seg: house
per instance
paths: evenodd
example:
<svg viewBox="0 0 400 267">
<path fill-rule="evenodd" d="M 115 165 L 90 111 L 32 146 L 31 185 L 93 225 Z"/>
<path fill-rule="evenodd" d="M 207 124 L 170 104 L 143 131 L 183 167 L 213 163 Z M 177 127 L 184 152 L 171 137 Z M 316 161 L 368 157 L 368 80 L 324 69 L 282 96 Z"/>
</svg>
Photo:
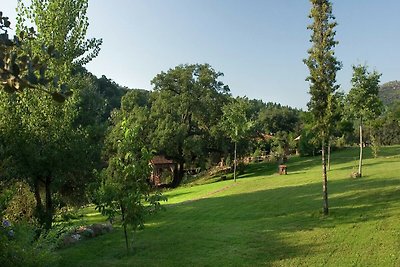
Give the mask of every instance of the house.
<svg viewBox="0 0 400 267">
<path fill-rule="evenodd" d="M 176 163 L 172 160 L 167 159 L 165 156 L 161 155 L 156 155 L 151 159 L 150 164 L 152 165 L 153 169 L 150 177 L 150 181 L 153 185 L 158 186 L 162 184 L 166 184 L 169 182 L 167 180 L 169 176 L 170 177 L 172 178 L 176 169 L 177 169 L 177 163 Z"/>
</svg>

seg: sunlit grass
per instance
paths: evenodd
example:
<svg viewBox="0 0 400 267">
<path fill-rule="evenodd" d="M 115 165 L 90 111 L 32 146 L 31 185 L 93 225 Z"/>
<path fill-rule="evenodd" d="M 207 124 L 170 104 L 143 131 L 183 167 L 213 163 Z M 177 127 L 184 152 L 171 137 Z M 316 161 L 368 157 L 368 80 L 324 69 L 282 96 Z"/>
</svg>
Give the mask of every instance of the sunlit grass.
<svg viewBox="0 0 400 267">
<path fill-rule="evenodd" d="M 400 224 L 400 146 L 382 148 L 380 157 L 376 159 L 372 158 L 370 150 L 366 149 L 364 164 L 364 177 L 357 179 L 350 179 L 350 174 L 357 165 L 358 149 L 348 149 L 333 153 L 331 170 L 329 176 L 330 215 L 326 217 L 321 214 L 322 202 L 321 192 L 322 190 L 320 157 L 310 158 L 292 158 L 288 163 L 288 175 L 281 176 L 276 174 L 276 165 L 262 163 L 251 165 L 236 183 L 231 180 L 195 186 L 188 186 L 164 192 L 170 199 L 165 205 L 166 211 L 149 218 L 146 229 L 134 234 L 134 253 L 126 256 L 123 235 L 118 227 L 113 233 L 82 242 L 76 246 L 58 251 L 62 258 L 61 266 L 264 266 L 400 266 Z M 86 212 L 91 215 L 94 211 L 89 208 Z M 95 215 L 86 218 L 99 218 Z"/>
</svg>

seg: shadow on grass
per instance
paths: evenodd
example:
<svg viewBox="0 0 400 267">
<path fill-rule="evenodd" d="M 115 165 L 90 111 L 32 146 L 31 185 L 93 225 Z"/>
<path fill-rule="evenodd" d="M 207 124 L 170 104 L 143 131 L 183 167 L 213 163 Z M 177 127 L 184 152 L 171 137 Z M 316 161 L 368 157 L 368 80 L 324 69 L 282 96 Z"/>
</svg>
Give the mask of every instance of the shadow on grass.
<svg viewBox="0 0 400 267">
<path fill-rule="evenodd" d="M 352 170 L 352 168 L 358 166 L 359 152 L 357 149 L 351 148 L 343 148 L 343 149 L 332 152 L 331 157 L 331 165 L 332 169 L 336 170 L 347 169 Z M 298 156 L 290 158 L 288 162 L 284 164 L 288 165 L 288 173 L 293 172 L 306 171 L 321 165 L 321 157 L 322 156 L 318 155 L 313 157 L 298 157 Z M 252 164 L 246 169 L 246 173 L 238 178 L 243 178 L 262 175 L 270 175 L 278 172 L 278 163 L 260 163 L 256 164 Z M 382 147 L 380 152 L 378 158 L 392 157 L 400 155 L 400 146 L 392 146 L 390 147 Z M 364 153 L 363 160 L 374 158 L 370 147 L 366 147 L 368 148 L 364 148 Z M 336 168 L 335 165 L 348 163 L 347 164 L 354 162 L 350 167 L 347 166 Z M 382 164 L 378 162 L 374 163 L 370 163 L 364 162 L 362 166 L 369 166 Z"/>
<path fill-rule="evenodd" d="M 66 262 L 64 266 L 70 266 L 77 262 L 84 266 L 85 262 L 92 266 L 236 266 L 285 265 L 285 260 L 296 258 L 303 258 L 316 253 L 325 253 L 321 234 L 327 234 L 332 229 L 340 225 L 354 226 L 359 223 L 379 221 L 390 215 L 386 210 L 400 203 L 400 179 L 370 179 L 369 178 L 333 180 L 329 182 L 330 215 L 326 217 L 321 215 L 322 199 L 322 186 L 320 182 L 262 190 L 254 192 L 203 199 L 178 205 L 166 205 L 167 211 L 150 218 L 148 226 L 145 231 L 136 233 L 134 246 L 135 256 L 120 257 L 120 252 L 125 250 L 121 230 L 113 237 L 114 245 L 92 241 L 92 246 L 81 246 L 63 251 Z M 308 158 L 296 158 L 289 159 L 288 165 L 289 172 L 301 173 L 321 164 L 320 157 Z M 269 175 L 275 173 L 277 164 L 260 163 L 251 165 L 240 178 Z M 332 159 L 334 163 L 347 163 L 358 155 L 356 150 L 334 152 Z M 381 155 L 388 157 L 398 155 L 400 147 L 393 147 L 383 149 Z M 74 253 L 86 261 L 67 262 Z M 108 246 L 113 251 L 107 252 Z"/>
<path fill-rule="evenodd" d="M 400 200 L 399 188 L 400 180 L 348 180 L 331 181 L 329 185 L 331 213 L 326 217 L 321 215 L 322 199 L 320 194 L 322 187 L 320 183 L 314 183 L 297 186 L 291 186 L 249 193 L 204 199 L 189 203 L 177 208 L 171 206 L 166 213 L 157 218 L 164 222 L 152 229 L 161 233 L 172 232 L 184 244 L 181 248 L 182 263 L 189 263 L 191 259 L 185 259 L 185 253 L 192 255 L 191 250 L 198 250 L 217 260 L 222 255 L 227 258 L 220 264 L 229 265 L 239 263 L 244 259 L 246 264 L 253 262 L 266 264 L 312 253 L 318 244 L 316 241 L 295 245 L 286 241 L 284 237 L 287 233 L 308 231 L 333 228 L 340 224 L 355 224 L 367 221 L 383 220 L 387 215 L 381 211 Z M 206 247 L 220 244 L 217 248 L 211 249 Z M 201 261 L 196 263 L 202 265 Z M 168 244 L 158 244 L 163 246 Z"/>
</svg>

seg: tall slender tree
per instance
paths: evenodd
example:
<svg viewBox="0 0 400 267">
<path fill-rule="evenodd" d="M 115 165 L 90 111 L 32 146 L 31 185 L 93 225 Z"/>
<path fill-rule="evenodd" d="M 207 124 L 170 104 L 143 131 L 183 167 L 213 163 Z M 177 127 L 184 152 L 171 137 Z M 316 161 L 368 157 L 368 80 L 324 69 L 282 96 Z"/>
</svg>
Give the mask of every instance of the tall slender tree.
<svg viewBox="0 0 400 267">
<path fill-rule="evenodd" d="M 328 204 L 327 171 L 327 165 L 326 158 L 327 144 L 331 134 L 331 128 L 334 124 L 335 114 L 334 110 L 336 99 L 335 93 L 339 87 L 336 83 L 336 72 L 341 69 L 341 64 L 335 56 L 334 48 L 338 43 L 335 39 L 335 31 L 334 29 L 337 24 L 332 13 L 332 3 L 328 0 L 310 0 L 312 6 L 309 17 L 313 22 L 308 27 L 312 32 L 310 41 L 313 45 L 308 51 L 308 58 L 303 61 L 309 69 L 310 73 L 306 80 L 310 82 L 310 90 L 311 98 L 308 107 L 313 117 L 315 127 L 314 129 L 321 141 L 323 188 L 323 212 L 326 216 L 329 212 Z"/>
<path fill-rule="evenodd" d="M 223 113 L 221 123 L 221 125 L 224 129 L 227 135 L 234 143 L 234 181 L 236 182 L 237 156 L 237 144 L 246 134 L 252 126 L 253 122 L 249 118 L 248 114 L 250 109 L 250 105 L 247 98 L 242 98 L 238 97 L 232 100 L 232 102 L 225 105 L 222 109 Z"/>
<path fill-rule="evenodd" d="M 363 123 L 366 121 L 370 121 L 380 115 L 382 110 L 382 104 L 378 96 L 379 88 L 380 75 L 377 71 L 369 72 L 367 66 L 357 65 L 359 66 L 353 66 L 353 76 L 351 80 L 352 87 L 347 97 L 348 106 L 353 116 L 359 119 L 360 151 L 358 174 L 361 178 L 362 174 L 363 143 Z"/>
</svg>

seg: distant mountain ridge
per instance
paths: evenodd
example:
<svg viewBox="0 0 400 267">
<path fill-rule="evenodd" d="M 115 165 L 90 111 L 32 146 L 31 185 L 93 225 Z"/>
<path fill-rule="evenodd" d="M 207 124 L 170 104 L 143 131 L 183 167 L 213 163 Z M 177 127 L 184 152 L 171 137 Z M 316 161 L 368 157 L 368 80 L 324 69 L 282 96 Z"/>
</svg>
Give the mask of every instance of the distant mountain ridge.
<svg viewBox="0 0 400 267">
<path fill-rule="evenodd" d="M 395 80 L 397 81 L 392 81 L 385 83 L 380 86 L 379 93 L 379 97 L 381 100 L 385 105 L 389 105 L 396 101 L 400 101 L 400 81 Z"/>
</svg>

